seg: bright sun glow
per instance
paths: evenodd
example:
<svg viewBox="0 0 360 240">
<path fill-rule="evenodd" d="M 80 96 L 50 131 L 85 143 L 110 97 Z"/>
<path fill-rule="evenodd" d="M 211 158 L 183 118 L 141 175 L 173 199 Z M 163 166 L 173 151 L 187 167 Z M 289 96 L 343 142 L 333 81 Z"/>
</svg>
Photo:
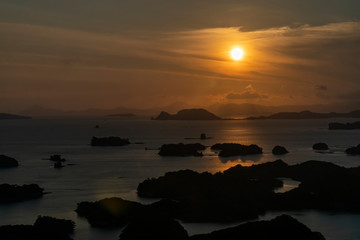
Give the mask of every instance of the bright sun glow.
<svg viewBox="0 0 360 240">
<path fill-rule="evenodd" d="M 231 50 L 231 57 L 235 60 L 237 61 L 242 59 L 244 54 L 244 51 L 240 48 L 235 48 Z"/>
</svg>

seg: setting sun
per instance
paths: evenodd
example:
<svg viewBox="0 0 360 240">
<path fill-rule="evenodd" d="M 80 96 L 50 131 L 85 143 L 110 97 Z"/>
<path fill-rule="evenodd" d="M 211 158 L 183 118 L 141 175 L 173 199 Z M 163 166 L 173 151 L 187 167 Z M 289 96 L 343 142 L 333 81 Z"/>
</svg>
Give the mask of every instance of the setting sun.
<svg viewBox="0 0 360 240">
<path fill-rule="evenodd" d="M 235 48 L 231 50 L 231 57 L 234 58 L 232 59 L 237 61 L 242 59 L 244 54 L 244 51 L 240 48 Z"/>
</svg>

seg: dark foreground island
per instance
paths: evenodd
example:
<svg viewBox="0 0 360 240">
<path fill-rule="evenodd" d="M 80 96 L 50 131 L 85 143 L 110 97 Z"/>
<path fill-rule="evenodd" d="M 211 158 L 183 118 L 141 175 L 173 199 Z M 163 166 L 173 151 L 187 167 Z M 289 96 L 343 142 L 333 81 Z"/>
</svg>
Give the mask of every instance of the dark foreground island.
<svg viewBox="0 0 360 240">
<path fill-rule="evenodd" d="M 207 234 L 196 235 L 191 237 L 190 236 L 190 240 L 232 240 L 236 239 L 247 240 L 325 240 L 321 233 L 317 232 L 312 232 L 309 228 L 292 217 L 287 215 L 281 215 L 272 220 L 268 221 L 262 221 L 252 222 L 244 224 L 234 227 L 217 231 Z"/>
<path fill-rule="evenodd" d="M 309 209 L 336 212 L 343 212 L 360 213 L 360 167 L 354 168 L 345 168 L 326 162 L 310 161 L 295 165 L 289 165 L 280 160 L 247 167 L 238 165 L 225 171 L 214 174 L 205 172 L 199 173 L 189 170 L 183 170 L 175 172 L 169 172 L 160 177 L 148 179 L 139 184 L 137 190 L 140 197 L 164 199 L 149 205 L 145 205 L 117 198 L 105 199 L 95 202 L 82 202 L 78 204 L 77 213 L 81 216 L 86 217 L 91 225 L 97 227 L 121 227 L 137 218 L 147 216 L 162 216 L 187 222 L 228 222 L 252 220 L 265 213 L 272 210 L 305 210 Z M 284 193 L 279 193 L 274 191 L 284 184 L 279 178 L 289 178 L 302 183 L 296 188 Z"/>
<path fill-rule="evenodd" d="M 91 225 L 95 227 L 107 228 L 112 227 L 125 227 L 123 231 L 120 235 L 120 240 L 137 240 L 141 239 L 160 240 L 225 240 L 241 239 L 248 240 L 286 240 L 290 239 L 295 240 L 324 240 L 325 238 L 320 233 L 314 232 L 290 216 L 283 215 L 270 221 L 260 221 L 243 224 L 236 227 L 225 229 L 207 234 L 197 235 L 189 237 L 187 232 L 184 228 L 175 218 L 181 214 L 181 205 L 175 201 L 167 200 L 162 200 L 149 205 L 145 205 L 138 203 L 117 198 L 109 198 L 94 202 L 85 202 L 78 204 L 77 213 L 81 216 L 86 217 Z"/>
<path fill-rule="evenodd" d="M 290 216 L 286 215 L 283 215 L 269 221 L 260 221 L 243 224 L 234 227 L 212 232 L 213 233 L 197 235 L 189 237 L 185 229 L 175 220 L 169 218 L 163 217 L 144 218 L 135 220 L 129 223 L 120 236 L 119 240 L 137 240 L 141 239 L 160 240 L 230 240 L 238 239 L 245 240 L 326 240 L 319 232 L 313 232 L 307 227 Z"/>
<path fill-rule="evenodd" d="M 9 240 L 69 240 L 73 239 L 68 236 L 74 232 L 75 224 L 74 222 L 70 220 L 58 219 L 46 216 L 39 216 L 36 221 L 33 225 L 10 225 L 0 226 L 0 239 Z"/>
</svg>

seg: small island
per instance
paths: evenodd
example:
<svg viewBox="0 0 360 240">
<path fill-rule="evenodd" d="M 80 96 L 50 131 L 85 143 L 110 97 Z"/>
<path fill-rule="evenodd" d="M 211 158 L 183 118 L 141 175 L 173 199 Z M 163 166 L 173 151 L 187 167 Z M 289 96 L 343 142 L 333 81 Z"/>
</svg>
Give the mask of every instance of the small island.
<svg viewBox="0 0 360 240">
<path fill-rule="evenodd" d="M 325 143 L 320 143 L 322 142 L 313 144 L 312 148 L 315 150 L 329 150 L 329 148 L 327 144 Z"/>
<path fill-rule="evenodd" d="M 50 239 L 55 240 L 73 240 L 70 236 L 74 231 L 75 227 L 75 223 L 71 220 L 59 219 L 47 216 L 39 216 L 33 225 L 10 225 L 0 226 L 0 239 L 12 239 L 16 240 L 25 239 L 48 240 Z"/>
<path fill-rule="evenodd" d="M 258 154 L 262 154 L 262 148 L 254 144 L 249 145 L 245 145 L 234 143 L 218 143 L 210 147 L 213 150 L 220 150 L 219 155 L 221 157 L 240 156 Z"/>
<path fill-rule="evenodd" d="M 345 152 L 350 155 L 360 155 L 360 144 L 355 147 L 351 147 L 346 149 Z"/>
<path fill-rule="evenodd" d="M 289 153 L 285 147 L 277 145 L 278 146 L 275 146 L 272 150 L 272 154 L 275 155 L 283 155 Z"/>
<path fill-rule="evenodd" d="M 13 120 L 20 119 L 31 119 L 31 117 L 27 116 L 16 115 L 14 114 L 4 113 L 0 113 L 0 120 L 10 120 L 15 119 Z"/>
<path fill-rule="evenodd" d="M 0 155 L 0 168 L 8 168 L 17 167 L 19 165 L 17 160 L 11 157 L 9 157 L 5 155 Z"/>
<path fill-rule="evenodd" d="M 18 202 L 34 199 L 36 199 L 42 197 L 44 193 L 42 188 L 40 188 L 37 184 L 33 184 L 18 186 L 20 185 L 1 184 L 0 187 L 0 204 L 4 204 Z"/>
<path fill-rule="evenodd" d="M 343 123 L 333 122 L 328 124 L 328 129 L 331 130 L 349 130 L 360 129 L 360 121 L 356 122 L 350 123 Z"/>
<path fill-rule="evenodd" d="M 199 108 L 201 109 L 184 109 L 173 115 L 163 111 L 156 117 L 151 119 L 154 120 L 221 120 L 223 119 L 210 112 L 204 109 Z"/>
</svg>

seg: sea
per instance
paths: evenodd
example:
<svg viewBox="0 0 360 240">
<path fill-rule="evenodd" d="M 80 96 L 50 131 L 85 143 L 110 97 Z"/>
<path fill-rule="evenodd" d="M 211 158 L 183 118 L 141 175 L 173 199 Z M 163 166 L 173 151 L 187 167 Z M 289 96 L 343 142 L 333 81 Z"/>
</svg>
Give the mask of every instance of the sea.
<svg viewBox="0 0 360 240">
<path fill-rule="evenodd" d="M 46 194 L 39 199 L 0 206 L 0 225 L 19 224 L 33 224 L 39 215 L 73 220 L 77 224 L 73 238 L 77 240 L 113 240 L 118 239 L 122 229 L 99 229 L 90 227 L 86 219 L 78 216 L 75 211 L 78 203 L 84 201 L 94 201 L 109 197 L 118 197 L 147 204 L 159 200 L 139 198 L 136 190 L 139 183 L 148 178 L 163 176 L 166 172 L 188 169 L 200 172 L 220 172 L 239 164 L 248 166 L 276 160 L 280 158 L 288 164 L 296 164 L 311 160 L 327 161 L 345 167 L 356 167 L 360 165 L 360 156 L 350 156 L 343 153 L 346 148 L 360 144 L 360 130 L 328 130 L 328 123 L 332 121 L 345 122 L 354 122 L 360 119 L 281 120 L 234 120 L 212 121 L 158 121 L 147 119 L 91 118 L 77 118 L 55 119 L 36 118 L 29 120 L 0 120 L 0 153 L 18 159 L 20 166 L 16 168 L 0 170 L 0 183 L 16 184 L 20 185 L 34 183 L 45 189 Z M 324 212 L 309 210 L 307 211 L 277 212 L 268 212 L 258 219 L 271 219 L 284 213 L 289 214 L 315 231 L 321 232 L 327 240 L 360 240 L 360 214 Z M 160 157 L 157 149 L 163 144 L 180 143 L 201 143 L 208 146 L 218 143 L 228 143 L 255 144 L 263 148 L 263 154 L 250 156 L 227 158 L 220 158 L 209 148 L 203 152 L 204 157 Z M 208 232 L 240 224 L 241 223 L 182 223 L 190 235 Z M 91 147 L 90 142 L 93 136 L 100 137 L 116 136 L 129 139 L 132 144 L 119 147 Z M 51 161 L 45 160 L 54 154 L 60 154 L 67 160 L 64 168 L 56 169 Z M 312 148 L 312 144 L 322 142 L 329 144 L 330 151 L 316 153 Z M 285 146 L 289 153 L 280 157 L 272 154 L 272 148 L 277 145 Z M 297 186 L 297 182 L 285 179 L 285 191 Z M 205 133 L 210 138 L 205 140 L 199 139 L 201 133 Z"/>
</svg>

